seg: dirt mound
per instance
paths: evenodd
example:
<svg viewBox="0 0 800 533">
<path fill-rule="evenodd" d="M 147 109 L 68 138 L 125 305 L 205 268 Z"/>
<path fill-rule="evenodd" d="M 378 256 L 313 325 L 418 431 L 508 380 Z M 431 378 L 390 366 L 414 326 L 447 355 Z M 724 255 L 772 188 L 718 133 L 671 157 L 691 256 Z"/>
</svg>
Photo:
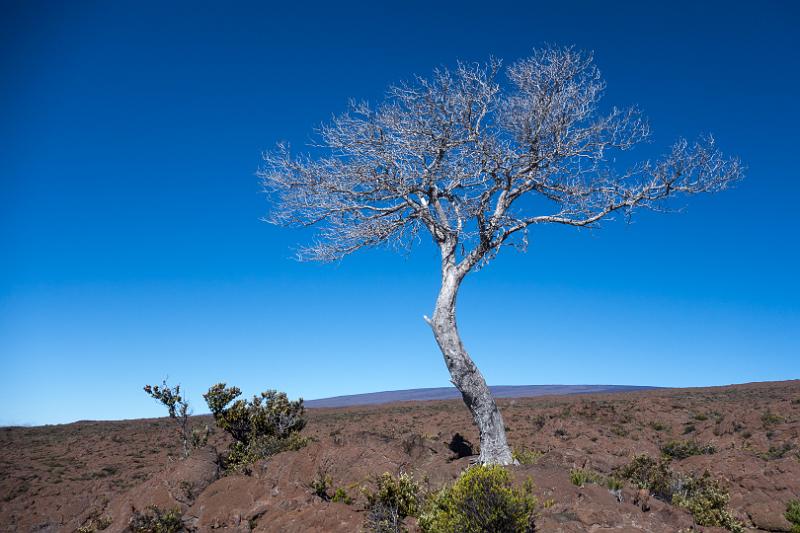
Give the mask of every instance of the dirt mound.
<svg viewBox="0 0 800 533">
<path fill-rule="evenodd" d="M 222 450 L 228 445 L 220 431 L 212 437 L 210 448 L 197 451 L 188 460 L 179 460 L 179 449 L 167 419 L 112 422 L 83 422 L 61 426 L 0 429 L 0 531 L 73 531 L 82 526 L 109 523 L 107 531 L 124 531 L 133 513 L 150 505 L 180 510 L 187 525 L 201 531 L 222 528 L 234 531 L 359 531 L 365 519 L 363 490 L 382 472 L 410 472 L 431 492 L 454 479 L 475 459 L 453 443 L 457 433 L 463 446 L 480 440 L 464 406 L 456 400 L 309 410 L 309 422 L 303 433 L 314 440 L 302 450 L 282 453 L 254 466 L 251 475 L 220 475 L 215 449 Z M 681 389 L 626 393 L 502 400 L 500 404 L 511 443 L 527 464 L 509 468 L 518 484 L 532 478 L 540 504 L 537 530 L 548 532 L 633 532 L 722 531 L 696 526 L 690 513 L 648 494 L 643 495 L 630 483 L 613 490 L 598 480 L 610 478 L 635 455 L 645 453 L 658 458 L 664 450 L 672 454 L 671 469 L 682 475 L 709 473 L 730 492 L 729 510 L 752 531 L 791 531 L 783 515 L 788 500 L 800 498 L 800 381 L 701 389 Z M 343 488 L 354 501 L 350 505 L 325 501 L 313 494 L 309 484 L 319 474 L 330 476 L 334 488 Z M 573 473 L 579 470 L 596 477 L 576 485 Z"/>
</svg>

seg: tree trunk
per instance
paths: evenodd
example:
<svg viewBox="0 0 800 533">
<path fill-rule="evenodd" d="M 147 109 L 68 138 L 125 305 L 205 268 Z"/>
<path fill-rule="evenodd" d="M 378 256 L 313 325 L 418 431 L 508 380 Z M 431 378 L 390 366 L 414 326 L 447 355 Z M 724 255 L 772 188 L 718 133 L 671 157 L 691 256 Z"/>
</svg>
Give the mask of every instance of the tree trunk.
<svg viewBox="0 0 800 533">
<path fill-rule="evenodd" d="M 451 381 L 460 392 L 465 403 L 468 407 L 480 432 L 480 454 L 479 461 L 483 464 L 498 464 L 505 465 L 514 463 L 511 451 L 507 443 L 504 424 L 494 399 L 482 375 L 464 348 L 458 332 L 455 315 L 456 296 L 463 276 L 459 276 L 450 269 L 444 268 L 441 287 L 432 319 L 429 321 L 451 376 Z"/>
</svg>

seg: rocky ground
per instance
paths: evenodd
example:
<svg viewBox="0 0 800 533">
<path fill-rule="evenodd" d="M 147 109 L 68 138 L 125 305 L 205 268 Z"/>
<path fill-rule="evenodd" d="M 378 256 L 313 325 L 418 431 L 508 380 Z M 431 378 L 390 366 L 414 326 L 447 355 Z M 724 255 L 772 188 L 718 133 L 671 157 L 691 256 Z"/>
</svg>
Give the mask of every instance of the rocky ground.
<svg viewBox="0 0 800 533">
<path fill-rule="evenodd" d="M 448 446 L 457 432 L 473 443 L 479 440 L 465 407 L 459 401 L 431 401 L 361 407 L 308 410 L 309 422 L 303 433 L 314 440 L 300 451 L 285 452 L 257 464 L 249 475 L 224 475 L 217 466 L 217 452 L 228 444 L 218 431 L 207 446 L 183 461 L 169 419 L 77 423 L 57 426 L 0 429 L 0 531 L 28 531 L 125 530 L 132 512 L 152 504 L 181 510 L 186 524 L 200 531 L 222 528 L 237 531 L 360 531 L 365 519 L 365 499 L 361 492 L 379 473 L 408 471 L 430 491 L 452 481 L 470 464 L 471 456 L 458 458 Z M 679 472 L 700 474 L 707 470 L 730 491 L 729 511 L 751 531 L 791 531 L 791 525 L 783 516 L 788 500 L 800 499 L 800 381 L 708 388 L 500 400 L 511 443 L 528 464 L 509 467 L 519 484 L 531 477 L 540 503 L 537 532 L 632 532 L 723 531 L 695 525 L 689 512 L 651 497 L 645 506 L 631 484 L 616 493 L 601 483 L 574 484 L 575 470 L 609 476 L 639 453 L 657 457 L 669 441 L 689 441 L 714 452 L 673 459 L 672 468 Z M 309 484 L 322 471 L 355 499 L 351 504 L 327 502 L 312 494 Z M 212 422 L 200 416 L 194 423 Z M 406 525 L 414 531 L 413 518 Z"/>
</svg>

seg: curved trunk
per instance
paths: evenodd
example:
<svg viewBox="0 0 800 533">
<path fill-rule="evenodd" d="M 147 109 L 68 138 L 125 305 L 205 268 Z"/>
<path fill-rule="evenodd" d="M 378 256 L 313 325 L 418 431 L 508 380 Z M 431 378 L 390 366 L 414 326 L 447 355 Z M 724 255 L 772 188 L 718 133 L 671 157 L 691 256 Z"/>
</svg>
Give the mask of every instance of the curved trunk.
<svg viewBox="0 0 800 533">
<path fill-rule="evenodd" d="M 479 461 L 484 464 L 500 464 L 505 465 L 514 463 L 511 451 L 507 443 L 504 424 L 494 399 L 482 375 L 466 351 L 458 333 L 455 315 L 456 298 L 461 278 L 445 269 L 433 316 L 429 322 L 451 376 L 451 381 L 461 393 L 464 401 L 471 413 L 480 433 L 480 454 Z"/>
</svg>

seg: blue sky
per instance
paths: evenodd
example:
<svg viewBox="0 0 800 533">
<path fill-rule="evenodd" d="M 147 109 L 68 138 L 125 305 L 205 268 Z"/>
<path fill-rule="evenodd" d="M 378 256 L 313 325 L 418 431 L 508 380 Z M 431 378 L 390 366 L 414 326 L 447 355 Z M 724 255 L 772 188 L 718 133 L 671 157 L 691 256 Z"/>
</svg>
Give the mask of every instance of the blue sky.
<svg viewBox="0 0 800 533">
<path fill-rule="evenodd" d="M 307 398 L 391 389 L 446 386 L 449 378 L 423 315 L 431 312 L 438 281 L 437 258 L 429 246 L 406 258 L 376 249 L 331 265 L 296 263 L 291 248 L 311 237 L 308 232 L 272 227 L 258 220 L 269 209 L 255 176 L 261 151 L 282 140 L 304 145 L 316 125 L 344 109 L 348 97 L 380 100 L 386 85 L 458 60 L 518 59 L 544 43 L 571 44 L 593 51 L 609 85 L 605 104 L 639 105 L 650 118 L 655 137 L 641 154 L 661 153 L 676 137 L 712 132 L 724 152 L 739 156 L 749 167 L 747 179 L 730 192 L 688 201 L 682 214 L 642 214 L 630 226 L 617 221 L 593 232 L 544 227 L 532 234 L 528 255 L 507 252 L 488 268 L 468 277 L 459 300 L 460 327 L 467 346 L 491 384 L 601 383 L 688 386 L 797 378 L 800 374 L 800 285 L 798 281 L 797 170 L 798 7 L 794 2 L 573 2 L 343 3 L 79 2 L 25 2 L 4 2 L 0 22 L 0 180 L 0 423 L 49 423 L 163 415 L 140 387 L 167 377 L 187 388 L 197 412 L 203 412 L 201 393 L 218 380 L 237 385 L 249 394 L 273 387 Z"/>
</svg>

